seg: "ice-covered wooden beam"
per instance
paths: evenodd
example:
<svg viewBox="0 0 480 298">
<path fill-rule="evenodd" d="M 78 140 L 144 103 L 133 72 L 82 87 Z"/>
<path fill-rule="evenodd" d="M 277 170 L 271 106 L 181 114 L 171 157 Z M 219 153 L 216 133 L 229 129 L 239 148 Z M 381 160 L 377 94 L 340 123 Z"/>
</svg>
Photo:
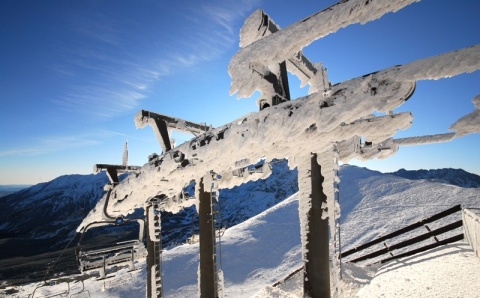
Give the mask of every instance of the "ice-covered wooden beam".
<svg viewBox="0 0 480 298">
<path fill-rule="evenodd" d="M 464 73 L 471 73 L 479 69 L 480 69 L 480 44 L 469 47 L 453 51 L 435 56 L 422 59 L 403 65 L 395 66 L 378 72 L 376 75 L 379 79 L 384 78 L 388 78 L 394 75 L 396 80 L 401 81 L 437 80 L 439 79 L 452 77 Z"/>
<path fill-rule="evenodd" d="M 463 136 L 467 134 L 474 133 L 480 133 L 480 95 L 477 95 L 472 101 L 475 107 L 474 111 L 464 116 L 454 123 L 450 128 L 451 129 L 456 131 L 458 136 Z"/>
<path fill-rule="evenodd" d="M 121 173 L 135 171 L 139 171 L 142 167 L 138 166 L 118 165 L 104 164 L 95 164 L 93 168 L 93 173 L 98 173 L 102 171 L 103 170 L 105 170 L 109 179 L 112 184 L 118 184 L 119 182 L 118 174 Z"/>
<path fill-rule="evenodd" d="M 289 26 L 275 33 L 260 39 L 241 49 L 237 52 L 230 62 L 228 70 L 232 80 L 230 92 L 232 94 L 237 93 L 238 98 L 249 97 L 256 91 L 256 85 L 251 78 L 251 63 L 258 63 L 264 65 L 273 65 L 287 60 L 314 41 L 339 30 L 352 24 L 359 23 L 364 24 L 368 22 L 379 18 L 389 12 L 394 12 L 418 0 L 377 0 L 373 1 L 359 0 L 343 0 L 303 20 Z"/>
<path fill-rule="evenodd" d="M 180 118 L 172 117 L 144 110 L 140 110 L 135 116 L 134 120 L 137 128 L 143 128 L 147 125 L 151 126 L 164 152 L 170 151 L 173 147 L 170 140 L 169 134 L 170 130 L 178 130 L 176 131 L 191 133 L 196 136 L 209 130 L 213 127 L 185 120 Z"/>
<path fill-rule="evenodd" d="M 446 134 L 427 135 L 423 136 L 411 137 L 395 139 L 393 141 L 396 145 L 403 146 L 413 146 L 426 144 L 439 143 L 447 142 L 451 141 L 455 137 L 455 133 L 444 133 Z"/>
<path fill-rule="evenodd" d="M 357 121 L 353 123 L 339 123 L 338 127 L 330 133 L 323 133 L 321 129 L 321 122 L 311 117 L 319 114 L 314 112 L 310 115 L 305 111 L 309 107 L 295 106 L 284 104 L 256 113 L 251 114 L 245 118 L 208 132 L 198 138 L 210 137 L 210 142 L 201 147 L 194 148 L 189 145 L 197 143 L 196 138 L 175 148 L 184 153 L 187 159 L 194 156 L 198 159 L 195 164 L 189 164 L 185 166 L 175 161 L 170 154 L 164 154 L 142 167 L 140 175 L 129 176 L 112 190 L 112 203 L 108 204 L 112 212 L 126 214 L 142 206 L 146 200 L 159 194 L 165 194 L 161 208 L 173 212 L 177 212 L 187 206 L 194 204 L 196 200 L 186 200 L 176 196 L 190 181 L 199 179 L 198 172 L 214 170 L 222 175 L 219 187 L 224 188 L 229 188 L 254 179 L 266 178 L 266 176 L 249 175 L 241 178 L 234 177 L 231 173 L 236 169 L 235 162 L 249 156 L 252 161 L 264 157 L 266 161 L 288 157 L 291 168 L 296 167 L 295 156 L 301 156 L 306 152 L 323 150 L 329 144 L 338 140 L 349 139 L 358 134 L 365 134 L 375 138 L 378 126 L 383 127 L 380 138 L 385 139 L 394 135 L 398 129 L 406 129 L 411 125 L 412 117 L 410 113 L 397 114 L 380 117 L 374 121 L 368 119 Z M 288 136 L 288 132 L 279 133 L 276 127 L 280 120 L 287 127 L 292 127 L 299 131 Z M 82 225 L 95 220 L 101 215 L 98 211 L 100 207 L 89 214 Z M 294 128 L 295 117 L 298 112 L 299 119 L 303 119 L 303 126 L 298 122 Z M 104 198 L 98 204 L 103 207 Z M 305 119 L 301 115 L 310 116 Z"/>
<path fill-rule="evenodd" d="M 442 134 L 419 136 L 394 139 L 392 138 L 387 138 L 383 140 L 378 139 L 369 141 L 367 137 L 363 143 L 361 136 L 354 136 L 353 138 L 337 143 L 339 157 L 342 162 L 348 162 L 353 158 L 364 161 L 374 159 L 372 158 L 384 159 L 389 157 L 396 153 L 401 146 L 412 146 L 425 145 L 452 141 L 456 137 L 456 133 L 445 133 Z"/>
<path fill-rule="evenodd" d="M 324 91 L 329 88 L 329 83 L 326 71 L 323 67 L 321 63 L 312 63 L 301 51 L 294 54 L 285 61 L 287 70 L 298 77 L 301 82 L 301 87 L 302 87 L 310 83 L 309 94 L 319 91 Z M 240 47 L 245 47 L 258 40 L 281 30 L 280 26 L 273 21 L 272 18 L 261 9 L 258 9 L 251 14 L 246 20 L 240 31 Z M 257 82 L 257 89 L 263 93 L 269 92 L 263 88 L 261 82 Z M 263 65 L 264 69 L 268 69 L 268 65 Z M 263 79 L 260 76 L 255 76 L 259 80 Z M 250 66 L 254 69 L 254 63 Z"/>
</svg>

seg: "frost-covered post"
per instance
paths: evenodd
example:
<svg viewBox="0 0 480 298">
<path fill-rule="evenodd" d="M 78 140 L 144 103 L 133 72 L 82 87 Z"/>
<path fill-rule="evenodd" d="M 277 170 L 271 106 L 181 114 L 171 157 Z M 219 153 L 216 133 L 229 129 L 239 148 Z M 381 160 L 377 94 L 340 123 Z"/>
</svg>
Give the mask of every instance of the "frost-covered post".
<svg viewBox="0 0 480 298">
<path fill-rule="evenodd" d="M 147 265 L 147 285 L 146 294 L 147 298 L 159 298 L 163 297 L 161 266 L 161 222 L 159 204 L 159 199 L 152 199 L 146 207 L 147 231 L 147 250 L 148 254 L 146 259 Z"/>
<path fill-rule="evenodd" d="M 198 190 L 199 206 L 198 210 L 199 220 L 199 237 L 200 257 L 198 285 L 199 285 L 199 297 L 217 297 L 217 285 L 215 277 L 216 271 L 215 239 L 215 228 L 211 213 L 211 195 L 205 186 L 208 182 L 209 179 L 205 179 L 207 175 L 202 178 L 198 184 Z"/>
<path fill-rule="evenodd" d="M 304 296 L 309 297 L 330 297 L 329 230 L 329 226 L 327 212 L 327 197 L 323 190 L 324 177 L 322 176 L 321 167 L 317 161 L 317 154 L 310 154 L 306 162 L 299 166 L 299 189 L 300 193 L 299 202 L 299 206 L 304 264 Z"/>
</svg>

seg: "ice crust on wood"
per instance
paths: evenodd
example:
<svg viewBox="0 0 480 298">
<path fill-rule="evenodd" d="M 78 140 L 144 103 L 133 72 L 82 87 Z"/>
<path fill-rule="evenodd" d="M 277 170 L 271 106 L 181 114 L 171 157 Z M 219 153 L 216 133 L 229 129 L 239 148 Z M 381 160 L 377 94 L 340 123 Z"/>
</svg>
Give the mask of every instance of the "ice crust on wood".
<svg viewBox="0 0 480 298">
<path fill-rule="evenodd" d="M 287 71 L 293 74 L 299 78 L 301 82 L 300 88 L 308 84 L 310 85 L 308 93 L 309 94 L 328 89 L 328 78 L 326 72 L 323 67 L 322 63 L 311 63 L 300 51 L 293 54 L 286 60 L 285 59 Z M 240 47 L 245 47 L 256 41 L 281 30 L 280 26 L 275 23 L 262 9 L 258 9 L 249 16 L 246 20 L 240 31 Z M 269 73 L 280 74 L 279 63 L 274 63 L 270 65 L 266 65 L 259 63 L 251 62 L 250 66 L 255 82 L 252 82 L 261 93 L 260 99 L 275 96 L 275 91 L 270 83 L 262 77 L 266 74 Z"/>
<path fill-rule="evenodd" d="M 287 27 L 278 32 L 265 37 L 241 49 L 231 60 L 228 70 L 232 80 L 230 92 L 232 94 L 237 93 L 237 98 L 250 97 L 256 89 L 256 84 L 251 75 L 250 63 L 257 63 L 270 66 L 287 60 L 295 53 L 299 52 L 305 47 L 314 41 L 334 32 L 349 25 L 357 23 L 364 24 L 368 22 L 379 18 L 389 12 L 394 12 L 418 0 L 379 0 L 375 1 L 355 0 L 342 1 L 303 20 Z M 244 37 L 242 45 L 254 39 L 253 37 Z"/>
<path fill-rule="evenodd" d="M 163 202 L 163 208 L 176 213 L 183 208 L 192 205 L 194 200 L 185 200 L 178 196 L 184 186 L 211 170 L 223 176 L 219 188 L 230 188 L 246 181 L 229 175 L 235 168 L 235 162 L 244 159 L 257 160 L 263 157 L 267 162 L 276 159 L 288 158 L 291 169 L 297 167 L 295 157 L 300 156 L 306 152 L 322 152 L 328 144 L 339 143 L 339 161 L 347 162 L 354 157 L 358 159 L 385 158 L 395 153 L 398 148 L 394 143 L 388 150 L 382 150 L 382 146 L 395 135 L 398 129 L 407 129 L 413 120 L 411 113 L 394 114 L 372 119 L 371 114 L 376 111 L 391 111 L 405 102 L 415 89 L 415 82 L 407 83 L 395 80 L 399 75 L 424 79 L 454 76 L 468 70 L 480 69 L 480 45 L 434 57 L 424 59 L 402 66 L 395 67 L 334 85 L 328 97 L 315 93 L 256 113 L 252 113 L 223 126 L 209 131 L 173 149 L 183 153 L 190 162 L 185 168 L 175 161 L 171 151 L 144 165 L 138 174 L 131 175 L 116 187 L 112 193 L 111 208 L 123 214 L 131 212 L 136 208 L 142 207 L 147 200 L 160 194 L 164 194 L 169 198 Z M 90 222 L 100 219 L 102 207 L 98 207 L 87 216 L 79 229 Z M 357 141 L 360 135 L 373 144 L 370 148 L 359 150 Z M 421 65 L 435 65 L 436 72 L 422 70 Z M 206 145 L 193 149 L 192 144 L 204 140 Z M 414 69 L 420 70 L 421 75 L 412 74 Z"/>
<path fill-rule="evenodd" d="M 463 136 L 472 133 L 480 133 L 480 95 L 476 95 L 472 101 L 475 107 L 474 111 L 464 116 L 454 123 L 449 129 L 455 130 L 458 136 Z"/>
<path fill-rule="evenodd" d="M 208 145 L 193 150 L 188 142 L 174 148 L 184 153 L 187 159 L 192 159 L 191 163 L 185 167 L 176 162 L 170 151 L 144 165 L 137 174 L 132 174 L 113 189 L 109 207 L 117 212 L 125 214 L 143 206 L 147 200 L 163 193 L 169 198 L 162 202 L 162 208 L 168 211 L 177 212 L 183 208 L 194 204 L 195 200 L 187 200 L 178 196 L 182 189 L 193 180 L 197 180 L 201 174 L 213 170 L 223 176 L 219 184 L 219 188 L 230 188 L 246 181 L 228 174 L 235 169 L 235 162 L 249 156 L 254 160 L 262 156 L 268 161 L 287 157 L 291 168 L 298 166 L 295 157 L 311 150 L 320 151 L 328 144 L 341 140 L 348 140 L 359 134 L 368 136 L 374 141 L 391 138 L 400 129 L 406 129 L 411 125 L 412 117 L 410 113 L 393 114 L 373 119 L 359 120 L 349 123 L 344 123 L 342 117 L 334 117 L 333 114 L 340 115 L 346 107 L 341 104 L 329 107 L 333 113 L 323 121 L 317 118 L 325 114 L 320 107 L 321 103 L 311 99 L 310 102 L 300 100 L 288 103 L 257 113 L 251 114 L 240 120 L 206 133 L 212 137 Z M 85 219 L 79 229 L 90 222 L 100 220 L 102 207 L 98 205 Z M 223 139 L 216 140 L 215 134 L 223 134 Z M 291 128 L 288 130 L 279 130 L 278 125 Z M 378 125 L 386 129 L 377 130 Z M 349 156 L 355 155 L 353 149 Z M 354 107 L 355 112 L 361 112 Z M 326 131 L 330 126 L 332 131 Z M 255 178 L 254 174 L 249 178 Z"/>
<path fill-rule="evenodd" d="M 413 146 L 425 144 L 439 143 L 448 142 L 452 140 L 455 137 L 455 133 L 447 133 L 443 134 L 431 135 L 415 137 L 401 138 L 393 140 L 393 141 L 396 145 L 403 146 Z"/>
</svg>

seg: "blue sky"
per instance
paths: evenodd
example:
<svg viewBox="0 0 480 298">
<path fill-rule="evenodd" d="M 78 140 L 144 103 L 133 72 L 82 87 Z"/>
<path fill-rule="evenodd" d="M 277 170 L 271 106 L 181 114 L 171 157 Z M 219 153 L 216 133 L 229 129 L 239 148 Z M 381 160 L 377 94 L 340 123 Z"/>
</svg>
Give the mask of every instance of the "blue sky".
<svg viewBox="0 0 480 298">
<path fill-rule="evenodd" d="M 64 174 L 90 174 L 94 163 L 121 163 L 124 143 L 128 139 L 130 164 L 143 165 L 150 153 L 162 152 L 150 128 L 136 129 L 133 120 L 134 113 L 143 109 L 219 126 L 257 109 L 255 102 L 256 97 L 239 100 L 229 94 L 230 78 L 227 72 L 228 63 L 238 49 L 239 31 L 246 17 L 257 8 L 263 8 L 282 28 L 332 4 L 337 1 L 260 0 L 228 1 L 215 0 L 201 1 L 0 1 L 0 138 L 0 184 L 33 184 L 50 180 Z M 365 25 L 354 25 L 323 38 L 303 50 L 312 61 L 321 61 L 328 69 L 330 80 L 336 83 L 378 70 L 480 43 L 480 2 L 476 0 L 424 0 Z M 419 81 L 415 95 L 397 111 L 411 111 L 415 117 L 413 126 L 407 131 L 399 132 L 398 137 L 449 132 L 447 128 L 459 118 L 473 110 L 472 98 L 480 93 L 480 71 L 437 81 Z M 383 171 L 393 171 L 403 167 L 408 169 L 454 167 L 480 174 L 480 160 L 478 156 L 480 136 L 476 133 L 446 144 L 403 148 L 393 157 L 386 160 L 355 164 Z M 294 98 L 305 95 L 308 88 L 300 89 L 298 80 L 290 75 L 291 94 Z M 187 136 L 176 136 L 185 141 Z"/>
</svg>

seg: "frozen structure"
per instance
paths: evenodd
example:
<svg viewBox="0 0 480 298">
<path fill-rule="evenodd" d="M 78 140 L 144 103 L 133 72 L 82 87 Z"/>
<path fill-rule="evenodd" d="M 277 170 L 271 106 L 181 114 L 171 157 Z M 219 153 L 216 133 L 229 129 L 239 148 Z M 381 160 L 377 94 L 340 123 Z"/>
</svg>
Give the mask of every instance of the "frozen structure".
<svg viewBox="0 0 480 298">
<path fill-rule="evenodd" d="M 476 110 L 451 126 L 456 132 L 438 135 L 399 139 L 393 138 L 398 129 L 408 129 L 414 119 L 410 113 L 393 113 L 394 109 L 403 104 L 415 91 L 416 81 L 445 78 L 480 69 L 480 45 L 475 46 L 393 67 L 332 85 L 322 64 L 310 62 L 301 52 L 303 48 L 314 41 L 351 24 L 371 21 L 388 12 L 396 11 L 416 0 L 342 0 L 336 4 L 284 29 L 280 29 L 265 12 L 258 10 L 248 17 L 240 33 L 242 47 L 232 59 L 228 69 L 232 78 L 231 91 L 241 97 L 251 96 L 256 89 L 262 92 L 258 102 L 260 111 L 251 113 L 220 127 L 215 128 L 143 110 L 135 116 L 136 127 L 152 126 L 163 150 L 163 154 L 150 156 L 149 162 L 112 189 L 87 216 L 77 230 L 81 232 L 90 223 L 104 220 L 106 212 L 125 215 L 146 206 L 150 235 L 147 239 L 158 242 L 159 224 L 157 209 L 176 212 L 187 206 L 196 205 L 200 220 L 200 248 L 199 293 L 200 297 L 219 297 L 223 295 L 222 272 L 217 266 L 215 219 L 218 188 L 228 188 L 256 179 L 266 178 L 270 173 L 268 162 L 274 159 L 288 158 L 290 168 L 299 168 L 300 203 L 299 207 L 304 265 L 304 297 L 343 296 L 337 246 L 337 221 L 341 212 L 336 197 L 338 190 L 338 162 L 347 162 L 353 158 L 364 160 L 389 157 L 396 153 L 400 146 L 449 141 L 459 136 L 480 131 L 478 110 L 479 98 L 474 99 Z M 286 71 L 298 75 L 303 85 L 310 84 L 309 95 L 291 101 Z M 149 283 L 147 293 L 148 297 L 160 297 L 162 292 L 158 290 L 160 264 L 151 261 L 147 271 Z M 193 133 L 194 137 L 189 141 L 175 147 L 169 137 L 170 130 L 179 130 Z M 197 182 L 195 197 L 186 196 L 182 190 L 193 181 Z M 149 258 L 156 260 L 159 250 L 148 248 Z M 333 240 L 332 251 L 328 244 Z"/>
</svg>

